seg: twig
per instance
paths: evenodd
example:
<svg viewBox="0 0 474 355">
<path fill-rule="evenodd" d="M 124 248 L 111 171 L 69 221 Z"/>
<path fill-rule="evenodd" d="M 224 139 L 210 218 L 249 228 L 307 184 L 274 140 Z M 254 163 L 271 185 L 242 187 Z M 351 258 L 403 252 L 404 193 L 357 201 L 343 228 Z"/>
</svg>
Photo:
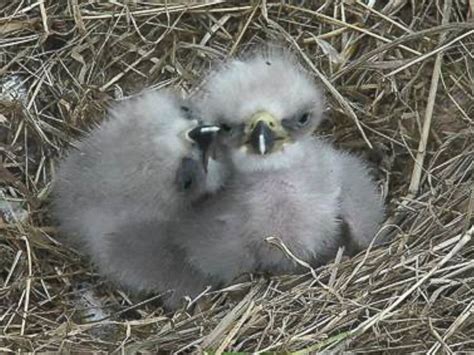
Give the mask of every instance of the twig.
<svg viewBox="0 0 474 355">
<path fill-rule="evenodd" d="M 438 350 L 441 346 L 443 341 L 444 342 L 468 319 L 473 315 L 474 309 L 474 301 L 471 301 L 469 304 L 463 311 L 450 326 L 447 331 L 445 335 L 442 337 L 442 341 L 438 341 L 440 342 L 434 344 L 430 349 L 427 354 L 429 355 L 436 354 Z"/>
<path fill-rule="evenodd" d="M 296 10 L 312 14 L 312 15 L 330 23 L 349 28 L 356 31 L 360 32 L 377 39 L 387 43 L 393 42 L 389 39 L 374 33 L 368 30 L 355 25 L 351 24 L 317 12 L 311 10 L 296 6 L 288 4 L 284 6 L 290 9 Z M 417 51 L 404 45 L 399 45 L 400 48 L 410 52 L 417 55 L 422 55 Z"/>
<path fill-rule="evenodd" d="M 208 349 L 213 347 L 219 340 L 220 336 L 224 334 L 228 328 L 232 325 L 234 321 L 246 313 L 249 307 L 253 307 L 252 299 L 259 293 L 262 286 L 262 281 L 256 287 L 252 288 L 246 296 L 235 306 L 203 340 L 202 345 L 201 345 L 203 349 Z"/>
<path fill-rule="evenodd" d="M 119 80 L 127 73 L 145 59 L 149 57 L 155 50 L 154 46 L 153 48 L 146 52 L 139 58 L 125 69 L 99 88 L 99 90 L 103 92 L 104 91 L 106 90 L 112 85 Z"/>
<path fill-rule="evenodd" d="M 451 41 L 443 45 L 428 53 L 424 54 L 420 56 L 391 72 L 387 74 L 387 78 L 388 77 L 392 76 L 408 68 L 415 64 L 420 62 L 430 57 L 435 54 L 438 54 L 437 59 L 442 57 L 444 54 L 443 52 L 457 42 L 473 34 L 474 34 L 474 30 L 465 33 L 457 37 Z M 443 32 L 440 36 L 440 44 L 446 36 L 446 32 Z M 449 1 L 451 0 L 446 0 Z"/>
<path fill-rule="evenodd" d="M 233 56 L 236 50 L 242 39 L 248 28 L 256 13 L 256 11 L 260 8 L 256 5 L 253 10 L 249 16 L 243 27 L 239 33 L 237 38 L 233 44 L 228 54 L 229 57 Z"/>
<path fill-rule="evenodd" d="M 424 119 L 422 133 L 418 148 L 411 179 L 408 191 L 411 196 L 416 196 L 418 192 L 423 166 L 430 131 L 433 112 L 439 80 L 441 72 L 441 68 L 444 51 L 439 51 L 437 55 L 432 75 L 430 89 Z M 443 24 L 448 24 L 451 12 L 452 0 L 445 0 L 443 14 Z M 446 31 L 440 34 L 440 43 L 443 43 L 446 36 Z"/>
<path fill-rule="evenodd" d="M 314 269 L 310 264 L 303 260 L 297 257 L 284 243 L 280 238 L 276 237 L 269 237 L 265 238 L 266 242 L 279 248 L 288 258 L 292 260 L 299 265 L 309 270 L 314 279 L 318 280 L 318 277 L 315 270 Z"/>
<path fill-rule="evenodd" d="M 25 295 L 23 311 L 21 327 L 20 334 L 23 335 L 25 334 L 26 325 L 28 314 L 30 295 L 31 291 L 32 275 L 33 275 L 32 268 L 32 257 L 31 250 L 28 238 L 25 236 L 20 237 L 25 243 L 27 251 L 28 272 L 28 276 L 26 280 Z"/>
<path fill-rule="evenodd" d="M 446 256 L 427 273 L 417 282 L 406 291 L 393 303 L 378 314 L 361 323 L 358 327 L 351 331 L 351 336 L 359 336 L 366 331 L 376 323 L 384 319 L 402 302 L 432 276 L 436 272 L 441 268 L 454 256 L 467 244 L 471 241 L 474 230 L 473 226 L 467 233 L 463 235 L 461 239 Z"/>
<path fill-rule="evenodd" d="M 352 108 L 346 100 L 332 84 L 322 72 L 318 70 L 314 64 L 308 57 L 301 49 L 301 48 L 292 36 L 289 35 L 280 25 L 273 21 L 268 22 L 274 27 L 280 30 L 285 36 L 290 43 L 297 49 L 304 60 L 307 64 L 314 72 L 323 83 L 342 107 L 349 115 L 354 121 L 357 127 L 368 147 L 372 149 L 373 147 L 371 143 L 365 133 L 356 114 Z"/>
</svg>

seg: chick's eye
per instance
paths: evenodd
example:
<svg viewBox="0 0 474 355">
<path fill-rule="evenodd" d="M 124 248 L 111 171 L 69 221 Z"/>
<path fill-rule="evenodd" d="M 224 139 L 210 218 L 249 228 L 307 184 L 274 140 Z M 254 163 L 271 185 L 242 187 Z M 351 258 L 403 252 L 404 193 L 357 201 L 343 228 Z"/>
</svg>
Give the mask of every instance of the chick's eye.
<svg viewBox="0 0 474 355">
<path fill-rule="evenodd" d="M 305 113 L 300 116 L 299 116 L 297 121 L 300 126 L 304 126 L 309 122 L 310 118 L 310 114 L 309 113 Z"/>
<path fill-rule="evenodd" d="M 223 131 L 229 133 L 232 131 L 232 127 L 226 124 L 221 124 L 220 126 Z"/>
</svg>

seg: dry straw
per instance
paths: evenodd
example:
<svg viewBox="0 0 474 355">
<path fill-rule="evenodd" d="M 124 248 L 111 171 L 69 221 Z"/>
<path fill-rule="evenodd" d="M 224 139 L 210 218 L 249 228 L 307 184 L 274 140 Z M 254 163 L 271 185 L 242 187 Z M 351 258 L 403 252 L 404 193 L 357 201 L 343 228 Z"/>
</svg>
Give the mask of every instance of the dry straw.
<svg viewBox="0 0 474 355">
<path fill-rule="evenodd" d="M 473 198 L 474 29 L 472 0 L 391 0 L 382 2 L 357 0 L 281 1 L 159 3 L 155 1 L 12 0 L 0 2 L 0 193 L 0 351 L 212 351 L 277 351 L 303 353 L 321 351 L 349 351 L 385 353 L 418 352 L 434 354 L 474 351 L 474 255 L 472 218 Z M 175 314 L 164 314 L 159 305 L 159 296 L 131 296 L 97 276 L 85 258 L 64 246 L 48 214 L 48 198 L 56 160 L 71 141 L 101 120 L 109 102 L 145 89 L 172 86 L 188 92 L 211 66 L 253 43 L 274 40 L 292 48 L 306 66 L 325 87 L 329 101 L 328 120 L 318 134 L 330 136 L 340 147 L 364 152 L 377 163 L 377 175 L 389 205 L 386 229 L 393 241 L 349 259 L 339 254 L 333 263 L 304 275 L 265 279 L 256 278 L 189 301 L 199 306 L 184 308 Z"/>
</svg>

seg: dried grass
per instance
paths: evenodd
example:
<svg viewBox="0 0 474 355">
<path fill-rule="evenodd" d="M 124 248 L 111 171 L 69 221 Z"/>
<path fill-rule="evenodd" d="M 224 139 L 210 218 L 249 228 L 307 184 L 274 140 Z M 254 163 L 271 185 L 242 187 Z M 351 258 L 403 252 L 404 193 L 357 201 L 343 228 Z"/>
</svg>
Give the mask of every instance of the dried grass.
<svg viewBox="0 0 474 355">
<path fill-rule="evenodd" d="M 293 1 L 293 5 L 283 1 L 222 2 L 218 1 L 161 4 L 155 1 L 11 1 L 0 4 L 0 83 L 1 189 L 0 257 L 0 351 L 204 351 L 294 351 L 299 354 L 319 350 L 389 353 L 410 352 L 447 353 L 474 350 L 474 246 L 472 240 L 473 181 L 474 31 L 472 1 L 430 0 L 390 0 L 372 7 L 362 0 Z M 327 88 L 329 103 L 328 120 L 320 134 L 328 134 L 343 148 L 366 151 L 377 159 L 380 180 L 388 200 L 390 216 L 386 226 L 394 241 L 349 259 L 338 257 L 334 263 L 303 276 L 289 276 L 269 280 L 255 279 L 208 295 L 208 308 L 201 312 L 182 311 L 165 315 L 159 306 L 159 295 L 151 298 L 131 297 L 98 277 L 85 259 L 63 246 L 48 215 L 48 198 L 55 160 L 71 140 L 99 121 L 110 100 L 135 93 L 145 88 L 171 86 L 189 90 L 214 61 L 223 59 L 249 44 L 268 39 L 281 41 L 293 49 Z"/>
</svg>

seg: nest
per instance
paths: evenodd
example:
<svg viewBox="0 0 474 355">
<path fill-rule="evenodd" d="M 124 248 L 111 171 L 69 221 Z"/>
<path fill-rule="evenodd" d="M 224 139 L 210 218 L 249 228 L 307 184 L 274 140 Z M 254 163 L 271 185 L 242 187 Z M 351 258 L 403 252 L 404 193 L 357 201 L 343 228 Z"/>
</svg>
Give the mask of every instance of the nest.
<svg viewBox="0 0 474 355">
<path fill-rule="evenodd" d="M 199 1 L 185 3 L 146 1 L 11 1 L 0 4 L 0 135 L 1 139 L 0 192 L 0 351 L 213 351 L 291 352 L 342 351 L 389 353 L 410 352 L 447 353 L 474 350 L 474 255 L 472 217 L 473 124 L 474 90 L 473 77 L 474 29 L 472 1 L 420 1 L 392 0 L 380 3 L 359 1 L 255 1 L 245 2 Z M 55 163 L 70 143 L 101 120 L 110 101 L 148 89 L 172 86 L 188 93 L 213 64 L 237 53 L 252 43 L 277 41 L 292 49 L 326 90 L 328 99 L 327 121 L 317 134 L 331 137 L 338 147 L 363 152 L 374 162 L 387 203 L 388 219 L 383 229 L 391 238 L 389 243 L 373 247 L 350 259 L 339 254 L 332 263 L 303 275 L 291 275 L 269 279 L 256 278 L 201 295 L 200 307 L 184 307 L 172 315 L 160 309 L 160 295 L 134 297 L 98 276 L 87 259 L 64 245 L 50 218 L 48 204 Z"/>
</svg>

